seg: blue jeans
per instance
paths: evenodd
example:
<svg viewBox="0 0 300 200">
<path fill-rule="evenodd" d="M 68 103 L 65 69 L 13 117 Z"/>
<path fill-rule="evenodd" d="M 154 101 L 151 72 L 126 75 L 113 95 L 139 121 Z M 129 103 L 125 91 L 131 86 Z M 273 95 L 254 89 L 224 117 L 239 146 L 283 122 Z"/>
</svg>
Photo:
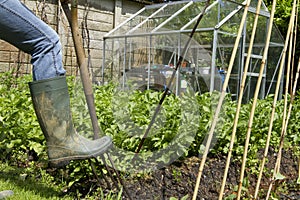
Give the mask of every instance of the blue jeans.
<svg viewBox="0 0 300 200">
<path fill-rule="evenodd" d="M 33 66 L 33 80 L 38 80 L 47 79 L 63 75 L 65 74 L 65 70 L 62 65 L 62 60 L 61 45 L 59 37 L 55 31 L 31 12 L 27 7 L 18 0 L 0 0 L 0 39 L 2 39 L 13 45 L 23 51 L 31 55 L 31 62 Z"/>
</svg>

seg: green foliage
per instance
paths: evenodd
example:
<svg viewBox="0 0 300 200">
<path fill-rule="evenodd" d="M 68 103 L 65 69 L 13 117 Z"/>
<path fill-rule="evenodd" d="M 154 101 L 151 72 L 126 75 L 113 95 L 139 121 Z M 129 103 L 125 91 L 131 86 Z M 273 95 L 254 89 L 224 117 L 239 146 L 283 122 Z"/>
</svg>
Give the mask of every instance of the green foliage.
<svg viewBox="0 0 300 200">
<path fill-rule="evenodd" d="M 171 197 L 170 198 L 169 200 L 185 200 L 189 199 L 189 195 L 186 195 L 181 198 Z"/>
<path fill-rule="evenodd" d="M 123 161 L 125 166 L 127 161 L 133 158 L 126 152 L 131 152 L 131 156 L 135 152 L 148 126 L 161 98 L 163 93 L 149 90 L 143 91 L 128 91 L 120 90 L 113 84 L 100 87 L 96 89 L 95 96 L 98 116 L 101 127 L 105 133 L 112 136 L 114 141 L 115 146 L 125 152 L 120 152 L 119 159 Z M 188 146 L 194 141 L 195 128 L 198 126 L 196 114 L 197 110 L 193 108 L 198 103 L 194 103 L 194 99 L 187 94 L 179 98 L 174 95 L 167 95 L 165 100 L 146 138 L 141 152 L 143 152 L 142 156 L 144 160 L 150 160 L 155 156 L 160 155 L 159 162 L 166 163 L 170 162 L 174 156 L 180 156 L 187 153 Z M 110 94 L 107 93 L 109 90 Z"/>
<path fill-rule="evenodd" d="M 199 155 L 211 125 L 220 94 L 217 92 L 201 94 L 192 94 L 178 98 L 173 95 L 168 95 L 149 135 L 146 139 L 142 150 L 145 154 L 145 159 L 151 158 L 154 152 L 158 152 L 171 145 L 171 151 L 161 153 L 159 162 L 168 163 L 173 155 L 189 156 L 194 155 Z M 45 141 L 39 126 L 33 109 L 27 83 L 31 81 L 29 77 L 16 78 L 10 73 L 0 74 L 0 99 L 1 103 L 0 112 L 0 150 L 2 158 L 14 164 L 24 163 L 36 173 L 36 169 L 32 167 L 29 157 L 32 153 L 37 155 L 36 162 L 42 164 L 47 158 Z M 153 91 L 136 91 L 128 93 L 116 90 L 116 85 L 109 84 L 104 86 L 95 86 L 94 90 L 97 114 L 101 128 L 106 135 L 112 136 L 115 146 L 126 151 L 135 151 L 161 97 L 162 93 Z M 258 101 L 252 126 L 247 166 L 254 166 L 258 164 L 257 152 L 264 148 L 268 131 L 269 123 L 273 100 L 273 95 Z M 232 101 L 230 95 L 227 95 L 223 104 L 216 128 L 216 138 L 211 153 L 218 154 L 227 154 L 236 110 L 236 102 Z M 62 170 L 52 174 L 51 176 L 41 172 L 42 176 L 54 182 L 65 185 L 71 188 L 93 177 L 91 166 L 88 161 L 74 161 Z M 86 106 L 84 95 L 80 94 L 74 77 L 68 77 L 72 108 L 72 113 L 75 126 L 79 133 L 88 137 L 92 137 L 92 130 Z M 252 101 L 241 106 L 241 108 L 233 152 L 234 159 L 242 158 Z M 299 154 L 298 145 L 300 141 L 299 129 L 300 125 L 299 119 L 300 99 L 296 97 L 286 136 L 285 147 L 291 147 Z M 272 131 L 271 148 L 277 149 L 282 125 L 283 101 L 278 101 Z M 119 160 L 125 163 L 127 158 Z M 256 168 L 249 168 L 253 172 Z M 195 130 L 195 135 L 191 134 Z"/>
<path fill-rule="evenodd" d="M 115 145 L 126 150 L 134 151 L 139 143 L 141 134 L 135 134 L 134 131 L 143 133 L 151 118 L 161 96 L 160 92 L 148 91 L 142 92 L 136 91 L 127 96 L 127 93 L 117 95 L 118 101 L 116 101 L 116 87 L 113 83 L 103 86 L 95 86 L 95 95 L 96 109 L 100 125 L 105 134 L 113 136 Z M 44 139 L 35 116 L 27 84 L 29 77 L 15 78 L 9 73 L 1 75 L 0 84 L 2 106 L 0 109 L 1 137 L 0 148 L 5 156 L 11 155 L 15 159 L 19 157 L 20 152 L 27 152 L 32 150 L 39 155 L 45 155 L 45 150 Z M 154 123 L 154 130 L 147 139 L 144 147 L 144 151 L 154 151 L 169 145 L 181 126 L 180 121 L 182 112 L 181 108 L 183 104 L 192 103 L 183 98 L 179 99 L 173 95 L 169 95 L 165 101 L 164 108 L 156 123 Z M 199 118 L 193 128 L 197 128 L 197 133 L 195 138 L 185 138 L 193 142 L 189 150 L 189 155 L 197 155 L 205 137 L 210 128 L 213 116 L 219 97 L 219 92 L 201 94 L 196 96 Z M 257 152 L 264 145 L 269 124 L 269 118 L 272 107 L 272 95 L 267 98 L 258 101 L 251 133 L 251 139 L 250 152 Z M 230 100 L 230 96 L 227 96 L 221 111 L 217 128 L 218 141 L 214 147 L 215 152 L 220 152 L 227 153 L 229 144 L 236 107 L 236 103 Z M 74 122 L 76 128 L 79 133 L 86 134 L 86 129 L 91 131 L 91 123 L 87 114 L 84 96 L 75 94 L 76 89 L 75 84 L 74 77 L 68 77 L 73 114 Z M 234 155 L 242 155 L 243 151 L 244 142 L 251 106 L 251 102 L 242 106 L 237 131 L 237 136 L 234 151 Z M 298 120 L 299 116 L 299 112 L 293 112 L 290 121 L 291 122 L 288 128 L 288 141 L 290 141 L 290 145 L 299 143 L 300 138 L 298 133 L 299 125 Z M 281 127 L 281 118 L 283 110 L 282 106 L 282 101 L 278 101 L 277 108 L 273 127 L 271 145 L 275 146 L 278 144 Z M 294 110 L 299 110 L 300 103 L 298 97 L 295 101 Z M 164 120 L 168 122 L 161 127 L 161 121 Z"/>
<path fill-rule="evenodd" d="M 288 28 L 289 20 L 291 14 L 293 2 L 293 0 L 278 0 L 276 5 L 275 20 L 276 25 L 279 27 L 282 32 L 283 33 L 285 34 Z M 267 0 L 266 3 L 268 6 L 269 10 L 271 10 L 273 0 Z"/>
<path fill-rule="evenodd" d="M 257 101 L 257 105 L 255 110 L 253 122 L 251 128 L 250 142 L 247 154 L 248 165 L 257 165 L 258 163 L 257 153 L 265 147 L 269 126 L 273 100 L 273 96 L 268 96 L 267 98 Z M 224 125 L 218 135 L 218 141 L 214 149 L 213 153 L 218 153 L 222 152 L 226 154 L 228 153 L 231 136 L 235 114 L 236 113 L 235 108 L 236 107 L 235 103 L 231 101 L 226 101 L 224 108 L 224 121 L 222 124 Z M 235 141 L 232 154 L 233 152 L 234 159 L 241 160 L 244 152 L 245 140 L 249 124 L 249 118 L 252 106 L 252 101 L 247 104 L 242 105 L 241 109 L 237 128 Z M 278 101 L 272 129 L 272 134 L 270 143 L 271 147 L 276 149 L 278 147 L 280 138 L 281 130 L 282 118 L 283 106 L 282 101 Z"/>
<path fill-rule="evenodd" d="M 15 162 L 21 158 L 23 162 L 27 160 L 26 155 L 29 151 L 33 151 L 39 156 L 44 156 L 45 149 L 44 140 L 41 130 L 39 127 L 31 101 L 29 90 L 27 84 L 30 80 L 29 77 L 16 78 L 10 73 L 0 74 L 0 100 L 1 104 L 0 111 L 0 151 L 3 156 L 2 158 L 9 158 Z M 22 155 L 25 154 L 25 157 Z"/>
<path fill-rule="evenodd" d="M 295 98 L 293 106 L 293 110 L 290 118 L 288 127 L 287 132 L 287 140 L 284 142 L 289 143 L 289 146 L 294 146 L 298 156 L 300 155 L 299 153 L 300 153 L 299 145 L 296 145 L 300 143 L 300 136 L 299 132 L 300 126 L 299 120 L 300 116 L 300 111 L 299 113 L 300 107 L 300 99 L 299 97 L 300 93 L 299 93 L 300 91 L 298 91 L 297 95 Z"/>
<path fill-rule="evenodd" d="M 276 9 L 274 19 L 275 24 L 276 24 L 284 37 L 285 37 L 288 29 L 289 23 L 290 18 L 293 4 L 293 0 L 278 0 L 276 5 Z M 296 39 L 297 37 L 296 44 L 296 51 L 295 55 L 296 55 L 295 61 L 295 65 L 297 65 L 298 59 L 300 42 L 299 38 L 300 33 L 299 31 L 299 27 L 296 29 L 298 29 Z M 270 11 L 271 9 L 273 0 L 268 0 L 265 2 L 269 9 Z M 299 18 L 299 12 L 298 14 L 298 20 Z"/>
<path fill-rule="evenodd" d="M 35 200 L 56 200 L 63 199 L 68 200 L 75 199 L 70 196 L 66 195 L 66 194 L 62 196 L 61 190 L 62 186 L 61 184 L 58 184 L 53 181 L 54 178 L 47 173 L 46 170 L 41 169 L 39 166 L 33 165 L 29 167 L 25 168 L 15 167 L 8 163 L 0 162 L 0 191 L 7 190 L 11 190 L 15 193 L 7 199 L 14 200 L 26 199 Z"/>
</svg>

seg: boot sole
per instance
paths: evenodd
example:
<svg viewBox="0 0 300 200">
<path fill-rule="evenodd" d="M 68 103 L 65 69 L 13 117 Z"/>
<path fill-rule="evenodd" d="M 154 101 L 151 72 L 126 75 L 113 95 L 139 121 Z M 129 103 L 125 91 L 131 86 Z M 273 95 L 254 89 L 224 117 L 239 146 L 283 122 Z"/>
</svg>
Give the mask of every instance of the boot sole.
<svg viewBox="0 0 300 200">
<path fill-rule="evenodd" d="M 104 147 L 99 151 L 93 154 L 89 155 L 82 155 L 74 156 L 64 157 L 56 159 L 53 159 L 49 160 L 49 166 L 53 168 L 60 168 L 65 166 L 69 164 L 71 160 L 83 160 L 91 158 L 96 158 L 101 155 L 102 155 L 108 151 L 113 145 L 112 143 L 105 147 Z"/>
</svg>

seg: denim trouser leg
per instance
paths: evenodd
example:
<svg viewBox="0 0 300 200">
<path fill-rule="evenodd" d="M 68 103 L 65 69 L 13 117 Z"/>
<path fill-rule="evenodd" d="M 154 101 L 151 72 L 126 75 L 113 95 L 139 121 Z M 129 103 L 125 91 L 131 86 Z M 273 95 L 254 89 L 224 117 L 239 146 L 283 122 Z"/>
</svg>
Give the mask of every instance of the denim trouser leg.
<svg viewBox="0 0 300 200">
<path fill-rule="evenodd" d="M 62 64 L 62 59 L 61 46 L 59 37 L 55 31 L 32 13 L 29 9 L 18 0 L 0 0 L 0 38 L 6 41 L 32 56 L 31 62 L 33 66 L 33 80 L 39 80 L 46 79 L 66 74 Z"/>
</svg>

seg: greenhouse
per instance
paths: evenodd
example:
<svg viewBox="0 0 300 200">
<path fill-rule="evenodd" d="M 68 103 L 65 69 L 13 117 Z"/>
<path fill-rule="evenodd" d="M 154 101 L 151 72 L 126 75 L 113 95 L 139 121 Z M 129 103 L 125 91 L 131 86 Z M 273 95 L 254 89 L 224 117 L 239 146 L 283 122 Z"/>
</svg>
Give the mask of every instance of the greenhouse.
<svg viewBox="0 0 300 200">
<path fill-rule="evenodd" d="M 172 82 L 170 90 L 178 95 L 189 87 L 200 93 L 217 90 L 221 90 L 240 26 L 240 22 L 245 8 L 246 1 L 217 0 L 211 1 L 210 5 L 206 8 L 205 13 L 192 38 L 185 53 L 184 48 L 188 41 L 198 18 L 207 3 L 203 0 L 192 0 L 188 1 L 178 1 L 161 4 L 148 5 L 104 36 L 102 75 L 104 83 L 112 80 L 120 82 L 123 87 L 133 86 L 142 89 L 156 89 L 160 90 L 166 87 L 170 78 L 179 59 L 182 61 Z M 241 94 L 246 102 L 253 97 L 264 51 L 270 18 L 270 14 L 267 7 L 263 3 L 259 13 L 257 29 L 251 55 L 243 94 L 240 93 L 241 80 L 244 73 L 244 67 L 247 54 L 257 7 L 257 1 L 252 1 L 248 11 L 246 22 L 244 25 L 233 67 L 230 76 L 227 92 L 231 94 L 234 100 Z M 269 94 L 274 93 L 283 47 L 283 38 L 275 25 L 273 25 L 270 43 L 259 96 L 263 98 Z"/>
</svg>

